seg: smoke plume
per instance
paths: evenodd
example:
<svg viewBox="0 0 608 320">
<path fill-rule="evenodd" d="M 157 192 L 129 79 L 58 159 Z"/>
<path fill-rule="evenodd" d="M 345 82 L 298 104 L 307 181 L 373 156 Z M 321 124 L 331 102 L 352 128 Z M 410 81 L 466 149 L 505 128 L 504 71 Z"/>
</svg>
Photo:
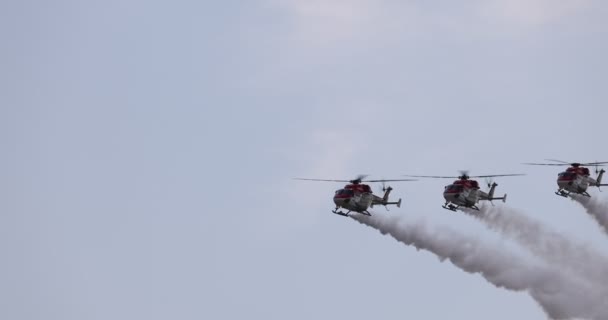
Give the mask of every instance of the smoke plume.
<svg viewBox="0 0 608 320">
<path fill-rule="evenodd" d="M 608 258 L 601 253 L 594 250 L 589 246 L 568 238 L 563 235 L 551 230 L 534 219 L 520 213 L 516 210 L 500 206 L 493 207 L 485 205 L 478 211 L 466 208 L 464 212 L 480 220 L 489 228 L 513 239 L 537 256 L 555 267 L 564 269 L 570 273 L 586 279 L 601 290 L 608 290 Z"/>
<path fill-rule="evenodd" d="M 608 203 L 599 199 L 596 197 L 591 198 L 589 197 L 577 195 L 571 195 L 571 199 L 581 204 L 590 215 L 603 227 L 604 231 L 608 234 Z"/>
<path fill-rule="evenodd" d="M 370 217 L 358 215 L 352 215 L 353 219 L 363 224 L 379 230 L 382 234 L 387 234 L 404 244 L 413 246 L 418 249 L 426 250 L 438 256 L 442 261 L 447 259 L 460 269 L 469 273 L 478 273 L 486 280 L 497 287 L 515 291 L 526 291 L 536 300 L 550 318 L 557 319 L 586 318 L 591 319 L 608 319 L 608 310 L 605 305 L 608 297 L 603 296 L 585 282 L 578 281 L 567 276 L 559 270 L 546 265 L 525 261 L 519 257 L 500 247 L 492 246 L 475 238 L 458 233 L 446 227 L 435 227 L 434 230 L 428 228 L 424 222 L 410 222 L 399 217 L 389 217 L 378 215 Z"/>
</svg>

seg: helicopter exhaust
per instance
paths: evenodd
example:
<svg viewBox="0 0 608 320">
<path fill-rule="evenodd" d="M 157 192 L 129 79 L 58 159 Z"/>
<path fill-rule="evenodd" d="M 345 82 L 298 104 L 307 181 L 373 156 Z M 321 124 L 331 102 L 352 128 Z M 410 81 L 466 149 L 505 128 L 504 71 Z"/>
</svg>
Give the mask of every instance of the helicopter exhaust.
<svg viewBox="0 0 608 320">
<path fill-rule="evenodd" d="M 605 233 L 608 235 L 608 204 L 600 199 L 596 197 L 592 198 L 583 196 L 575 195 L 571 195 L 570 199 L 577 202 L 584 207 L 585 211 L 594 218 L 599 225 L 603 228 Z"/>
<path fill-rule="evenodd" d="M 589 245 L 571 239 L 549 228 L 539 221 L 529 217 L 520 211 L 506 207 L 495 207 L 483 205 L 480 212 L 475 212 L 469 209 L 464 209 L 463 212 L 480 221 L 485 227 L 517 242 L 544 261 L 561 269 L 570 274 L 586 281 L 591 284 L 597 284 L 602 292 L 608 293 L 602 284 L 608 271 L 608 256 L 596 251 Z"/>
<path fill-rule="evenodd" d="M 547 316 L 553 319 L 583 318 L 596 319 L 608 319 L 608 311 L 603 307 L 606 297 L 595 287 L 568 274 L 556 267 L 549 265 L 544 266 L 530 263 L 525 259 L 501 247 L 458 232 L 448 227 L 436 226 L 432 229 L 423 221 L 408 221 L 399 216 L 392 217 L 377 215 L 370 218 L 358 214 L 350 217 L 362 224 L 373 228 L 408 246 L 412 246 L 419 250 L 424 250 L 434 254 L 442 261 L 447 260 L 462 271 L 473 274 L 478 274 L 491 284 L 498 288 L 528 293 L 543 309 Z"/>
</svg>

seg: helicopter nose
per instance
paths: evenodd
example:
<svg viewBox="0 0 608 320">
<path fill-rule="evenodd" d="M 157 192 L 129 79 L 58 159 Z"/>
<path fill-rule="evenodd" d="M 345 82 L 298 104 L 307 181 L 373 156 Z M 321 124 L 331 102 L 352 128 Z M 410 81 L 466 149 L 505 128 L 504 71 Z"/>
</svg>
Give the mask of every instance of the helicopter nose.
<svg viewBox="0 0 608 320">
<path fill-rule="evenodd" d="M 336 206 L 343 206 L 347 203 L 349 199 L 347 198 L 334 198 L 333 200 Z"/>
<path fill-rule="evenodd" d="M 443 195 L 445 200 L 450 201 L 459 197 L 459 193 L 444 193 Z"/>
</svg>

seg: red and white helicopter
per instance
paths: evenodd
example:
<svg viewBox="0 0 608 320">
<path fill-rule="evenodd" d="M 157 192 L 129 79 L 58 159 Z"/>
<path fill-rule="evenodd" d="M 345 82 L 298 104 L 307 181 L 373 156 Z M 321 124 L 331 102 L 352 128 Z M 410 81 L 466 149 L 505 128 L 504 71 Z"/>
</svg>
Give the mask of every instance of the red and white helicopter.
<svg viewBox="0 0 608 320">
<path fill-rule="evenodd" d="M 332 212 L 339 215 L 346 216 L 352 211 L 366 215 L 372 216 L 367 210 L 375 205 L 382 205 L 386 207 L 388 205 L 395 205 L 400 208 L 401 199 L 395 202 L 389 202 L 389 195 L 393 188 L 389 186 L 384 188 L 384 182 L 403 181 L 415 181 L 415 179 L 397 179 L 363 180 L 367 175 L 360 175 L 352 180 L 315 179 L 301 178 L 293 178 L 296 180 L 318 181 L 331 182 L 345 182 L 349 183 L 342 188 L 336 191 L 333 198 L 336 208 Z M 374 195 L 369 185 L 361 182 L 382 182 L 384 195 L 381 197 Z M 347 212 L 339 211 L 340 207 L 348 210 Z"/>
<path fill-rule="evenodd" d="M 523 163 L 529 165 L 558 166 L 571 166 L 564 171 L 559 173 L 557 179 L 558 189 L 555 193 L 560 196 L 567 197 L 572 193 L 579 194 L 584 196 L 591 197 L 587 191 L 588 186 L 600 187 L 603 186 L 608 186 L 608 184 L 600 184 L 605 170 L 603 169 L 598 171 L 597 167 L 608 164 L 608 162 L 574 163 L 551 159 L 544 159 L 548 161 L 559 162 L 557 163 Z M 598 174 L 596 179 L 590 177 L 589 169 L 582 166 L 596 166 L 596 174 Z"/>
<path fill-rule="evenodd" d="M 468 171 L 460 171 L 461 175 L 456 177 L 450 176 L 429 176 L 407 175 L 409 177 L 435 178 L 446 179 L 458 179 L 449 185 L 445 186 L 443 196 L 446 201 L 442 207 L 455 212 L 461 206 L 472 209 L 479 210 L 477 203 L 481 200 L 486 200 L 490 201 L 495 200 L 501 200 L 505 202 L 507 197 L 507 193 L 502 197 L 494 197 L 495 188 L 498 184 L 494 182 L 488 181 L 489 190 L 487 193 L 481 190 L 477 181 L 469 178 L 485 178 L 511 176 L 520 176 L 525 174 L 508 174 L 492 175 L 470 176 L 468 175 Z"/>
</svg>

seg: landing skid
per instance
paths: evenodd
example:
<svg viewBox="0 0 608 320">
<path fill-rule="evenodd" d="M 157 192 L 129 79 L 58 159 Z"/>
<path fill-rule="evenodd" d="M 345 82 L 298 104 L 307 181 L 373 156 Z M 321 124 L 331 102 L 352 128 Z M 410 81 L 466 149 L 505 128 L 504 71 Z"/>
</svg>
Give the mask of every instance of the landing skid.
<svg viewBox="0 0 608 320">
<path fill-rule="evenodd" d="M 452 211 L 456 212 L 460 207 L 451 203 L 446 203 L 441 207 L 443 208 Z M 473 209 L 479 211 L 481 210 L 476 206 L 474 205 L 471 206 L 465 206 L 468 208 Z"/>
<path fill-rule="evenodd" d="M 458 208 L 458 206 L 448 203 L 447 203 L 443 205 L 442 208 L 456 212 Z"/>
<path fill-rule="evenodd" d="M 343 216 L 347 217 L 349 216 L 348 214 L 350 211 L 346 213 L 345 213 L 341 211 L 333 210 L 332 213 Z"/>
<path fill-rule="evenodd" d="M 342 211 L 339 211 L 339 208 L 335 208 L 335 209 L 331 211 L 332 213 L 343 216 L 348 217 L 351 210 L 347 211 L 346 213 Z M 371 216 L 371 214 L 367 211 L 366 210 L 364 211 L 357 212 L 359 213 L 367 216 Z"/>
<path fill-rule="evenodd" d="M 561 189 L 557 191 L 556 190 L 555 194 L 563 197 L 567 198 L 570 196 L 571 192 L 566 191 L 562 189 Z M 577 194 L 588 197 L 590 198 L 591 196 L 588 192 L 584 191 L 584 192 L 575 193 Z"/>
</svg>

